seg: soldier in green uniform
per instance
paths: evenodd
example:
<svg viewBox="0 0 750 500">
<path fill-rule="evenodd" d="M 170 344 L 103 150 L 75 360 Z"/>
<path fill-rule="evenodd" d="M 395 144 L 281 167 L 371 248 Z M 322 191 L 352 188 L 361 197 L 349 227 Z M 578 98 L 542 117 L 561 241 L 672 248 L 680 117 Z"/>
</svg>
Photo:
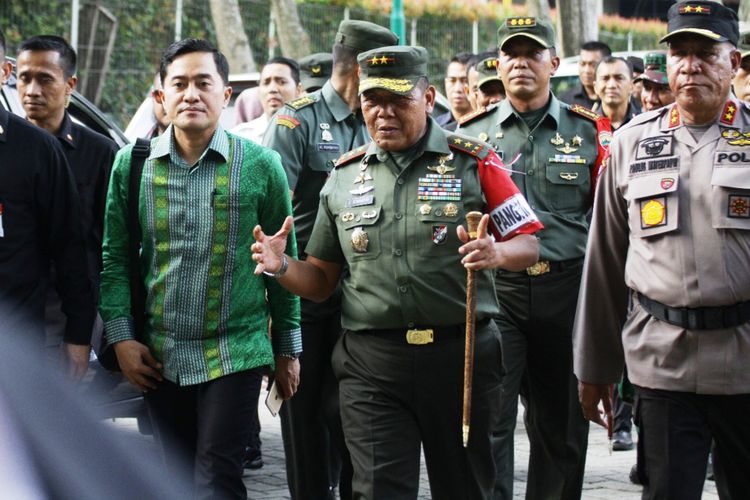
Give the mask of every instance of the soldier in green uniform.
<svg viewBox="0 0 750 500">
<path fill-rule="evenodd" d="M 398 37 L 388 29 L 365 21 L 344 20 L 340 24 L 333 48 L 333 73 L 321 90 L 288 103 L 274 117 L 264 137 L 264 144 L 280 153 L 291 191 L 296 234 L 300 250 L 307 245 L 318 208 L 320 191 L 334 165 L 334 161 L 343 154 L 365 143 L 369 138 L 359 107 L 357 54 L 366 50 L 398 43 Z M 340 290 L 322 304 L 302 300 L 302 335 L 304 352 L 301 358 L 300 388 L 294 399 L 286 403 L 281 411 L 282 428 L 290 493 L 293 499 L 315 499 L 334 498 L 332 489 L 338 482 L 341 499 L 350 498 L 351 465 L 341 429 L 337 384 L 331 368 L 331 352 L 341 333 Z"/>
<path fill-rule="evenodd" d="M 596 179 L 606 145 L 611 137 L 607 120 L 581 106 L 562 103 L 550 92 L 550 78 L 559 65 L 554 46 L 555 36 L 550 22 L 531 17 L 507 19 L 498 30 L 500 71 L 508 97 L 495 106 L 464 119 L 459 128 L 460 132 L 489 142 L 511 170 L 513 179 L 545 226 L 539 235 L 540 261 L 522 272 L 497 271 L 496 284 L 501 311 L 498 326 L 502 334 L 504 371 L 502 408 L 493 446 L 498 471 L 495 498 L 512 499 L 513 477 L 513 440 L 519 390 L 524 397 L 527 410 L 527 430 L 531 444 L 527 498 L 580 498 L 586 456 L 588 425 L 577 404 L 576 382 L 572 367 L 572 329 L 588 229 L 586 215 L 591 206 Z"/>
<path fill-rule="evenodd" d="M 495 153 L 484 143 L 443 130 L 431 116 L 436 92 L 426 79 L 427 51 L 421 47 L 394 46 L 369 51 L 358 56 L 362 77 L 360 88 L 363 114 L 373 141 L 343 156 L 320 194 L 320 206 L 304 262 L 283 255 L 292 219 L 274 236 L 265 236 L 259 226 L 255 228 L 254 260 L 258 263 L 256 273 L 267 272 L 294 293 L 313 300 L 323 300 L 332 293 L 341 277 L 343 290 L 342 323 L 345 330 L 334 351 L 333 362 L 340 389 L 342 421 L 354 468 L 353 496 L 370 500 L 418 497 L 420 446 L 424 448 L 432 496 L 437 499 L 490 498 L 495 480 L 491 446 L 491 421 L 499 410 L 501 350 L 493 317 L 498 313 L 491 268 L 521 270 L 537 261 L 537 243 L 532 234 L 542 226 L 501 165 Z M 462 403 L 466 289 L 466 269 L 476 270 L 476 335 L 472 409 L 468 448 L 462 446 Z M 490 213 L 494 238 L 487 233 L 490 216 L 483 216 L 476 241 L 469 242 L 461 224 L 467 212 L 474 210 Z"/>
</svg>

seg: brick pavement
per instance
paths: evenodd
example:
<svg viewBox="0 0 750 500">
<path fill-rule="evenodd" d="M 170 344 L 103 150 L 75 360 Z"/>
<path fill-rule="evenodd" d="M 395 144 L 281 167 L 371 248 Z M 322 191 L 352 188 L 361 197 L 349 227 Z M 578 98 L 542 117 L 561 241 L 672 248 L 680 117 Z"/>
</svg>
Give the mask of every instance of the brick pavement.
<svg viewBox="0 0 750 500">
<path fill-rule="evenodd" d="M 609 455 L 605 429 L 592 425 L 589 436 L 589 445 L 583 495 L 583 500 L 635 500 L 640 499 L 641 488 L 629 482 L 628 475 L 630 468 L 635 461 L 635 451 L 617 451 Z M 288 500 L 289 496 L 286 483 L 283 449 L 279 419 L 271 416 L 263 402 L 266 393 L 262 391 L 260 406 L 261 434 L 264 465 L 260 470 L 245 470 L 244 481 L 248 489 L 248 498 L 254 500 Z M 529 448 L 521 416 L 524 411 L 519 407 L 519 419 L 517 423 L 515 452 L 516 460 L 514 498 L 523 499 L 525 494 Z M 431 499 L 430 491 L 423 459 L 419 499 Z M 712 481 L 705 481 L 703 500 L 718 500 L 715 485 Z M 131 419 L 120 419 L 115 422 L 116 426 L 136 435 L 135 421 Z M 154 446 L 150 437 L 141 437 L 145 446 Z"/>
</svg>

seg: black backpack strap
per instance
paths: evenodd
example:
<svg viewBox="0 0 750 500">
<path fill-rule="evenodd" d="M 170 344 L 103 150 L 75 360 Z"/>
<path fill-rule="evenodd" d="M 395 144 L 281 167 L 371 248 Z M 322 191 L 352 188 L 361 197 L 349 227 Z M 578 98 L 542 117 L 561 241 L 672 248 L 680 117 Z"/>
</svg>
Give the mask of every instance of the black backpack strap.
<svg viewBox="0 0 750 500">
<path fill-rule="evenodd" d="M 140 271 L 140 264 L 139 260 L 142 238 L 139 220 L 139 205 L 141 180 L 144 164 L 150 153 L 150 140 L 143 138 L 138 138 L 132 150 L 131 157 L 131 164 L 128 188 L 128 214 L 127 225 L 129 236 L 128 254 L 129 258 L 129 276 L 131 295 L 131 314 L 133 318 L 136 339 L 140 340 L 145 323 L 145 286 Z"/>
</svg>

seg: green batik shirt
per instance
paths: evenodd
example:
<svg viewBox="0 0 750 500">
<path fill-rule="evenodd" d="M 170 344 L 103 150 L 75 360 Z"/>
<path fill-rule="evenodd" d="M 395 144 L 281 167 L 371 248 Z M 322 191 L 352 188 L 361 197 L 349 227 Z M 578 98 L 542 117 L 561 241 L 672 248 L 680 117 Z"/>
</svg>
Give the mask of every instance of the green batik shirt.
<svg viewBox="0 0 750 500">
<path fill-rule="evenodd" d="M 584 256 L 589 225 L 586 216 L 592 204 L 592 177 L 595 178 L 598 162 L 598 140 L 595 121 L 571 110 L 570 106 L 558 100 L 551 93 L 548 109 L 534 130 L 530 130 L 508 99 L 462 120 L 457 132 L 478 138 L 492 145 L 505 164 L 513 171 L 511 176 L 545 227 L 536 234 L 540 248 L 540 260 L 559 261 L 577 258 Z"/>
<path fill-rule="evenodd" d="M 142 234 L 141 271 L 147 291 L 145 341 L 156 358 L 162 362 L 164 377 L 180 385 L 202 383 L 225 375 L 274 363 L 274 354 L 298 354 L 301 350 L 299 299 L 285 290 L 272 278 L 253 275 L 255 264 L 251 259 L 252 229 L 259 223 L 271 235 L 280 228 L 291 207 L 285 176 L 276 153 L 218 128 L 198 162 L 192 168 L 176 153 L 171 125 L 164 134 L 152 141 L 150 155 L 144 165 L 138 205 Z M 127 216 L 131 145 L 118 152 L 112 172 L 106 206 L 100 308 L 110 343 L 134 338 L 130 305 Z M 290 237 L 286 253 L 296 255 L 295 239 Z M 268 317 L 273 319 L 270 341 L 268 334 Z"/>
<path fill-rule="evenodd" d="M 465 223 L 465 213 L 474 210 L 485 211 L 485 202 L 479 180 L 477 153 L 471 153 L 478 144 L 461 139 L 461 150 L 456 147 L 457 136 L 440 128 L 431 118 L 426 136 L 408 156 L 414 159 L 401 169 L 389 154 L 372 142 L 343 157 L 320 194 L 320 206 L 307 253 L 325 261 L 345 264 L 349 270 L 343 277 L 342 326 L 347 329 L 356 330 L 461 324 L 466 320 L 466 275 L 458 249 L 462 244 L 456 234 L 456 226 Z M 491 270 L 477 272 L 477 319 L 489 318 L 499 312 Z M 446 195 L 419 195 L 420 191 L 439 184 Z M 398 155 L 404 162 L 408 155 Z"/>
<path fill-rule="evenodd" d="M 292 202 L 295 222 L 295 230 L 300 251 L 303 253 L 313 228 L 319 204 L 319 193 L 333 168 L 336 160 L 342 155 L 368 142 L 369 136 L 360 112 L 354 113 L 338 94 L 329 80 L 320 90 L 288 103 L 274 115 L 265 134 L 263 144 L 275 150 L 281 155 L 283 167 L 287 175 L 289 187 L 293 192 Z"/>
</svg>

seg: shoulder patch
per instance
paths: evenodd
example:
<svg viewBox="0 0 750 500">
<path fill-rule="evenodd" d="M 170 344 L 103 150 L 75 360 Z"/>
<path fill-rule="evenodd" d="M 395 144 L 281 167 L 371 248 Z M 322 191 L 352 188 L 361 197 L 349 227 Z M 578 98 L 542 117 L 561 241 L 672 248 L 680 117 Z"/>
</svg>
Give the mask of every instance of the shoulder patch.
<svg viewBox="0 0 750 500">
<path fill-rule="evenodd" d="M 300 125 L 300 121 L 292 116 L 283 114 L 276 114 L 276 125 L 284 126 L 290 129 L 293 129 Z"/>
<path fill-rule="evenodd" d="M 603 116 L 579 104 L 574 104 L 569 106 L 569 110 L 579 115 L 589 119 L 593 121 L 597 121 Z"/>
<path fill-rule="evenodd" d="M 456 134 L 448 134 L 447 136 L 448 144 L 451 149 L 457 150 L 475 157 L 483 161 L 489 154 L 491 150 L 489 146 L 483 142 L 470 137 Z"/>
<path fill-rule="evenodd" d="M 354 161 L 359 159 L 364 156 L 370 144 L 368 143 L 346 153 L 337 159 L 335 163 L 335 167 L 337 168 L 353 162 Z"/>
<path fill-rule="evenodd" d="M 495 103 L 481 108 L 473 112 L 463 116 L 459 121 L 459 125 L 463 126 L 475 120 L 488 114 L 492 111 L 497 107 L 497 103 Z"/>
<path fill-rule="evenodd" d="M 318 100 L 314 95 L 306 95 L 290 102 L 286 103 L 287 105 L 295 110 L 298 110 L 314 103 Z"/>
</svg>

